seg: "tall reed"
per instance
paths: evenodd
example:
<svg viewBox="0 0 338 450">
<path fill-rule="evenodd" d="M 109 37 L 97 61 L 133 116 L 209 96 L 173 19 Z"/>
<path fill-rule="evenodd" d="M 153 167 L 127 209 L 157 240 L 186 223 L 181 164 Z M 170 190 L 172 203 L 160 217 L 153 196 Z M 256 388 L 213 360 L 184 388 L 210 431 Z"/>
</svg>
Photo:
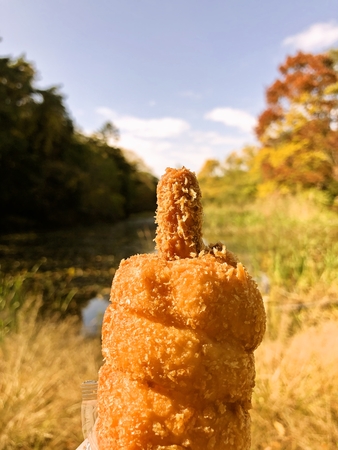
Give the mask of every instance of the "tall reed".
<svg viewBox="0 0 338 450">
<path fill-rule="evenodd" d="M 338 369 L 338 353 L 335 349 L 338 345 L 338 315 L 334 314 L 330 319 L 320 318 L 316 325 L 305 326 L 291 337 L 281 336 L 273 341 L 266 339 L 256 352 L 256 385 L 253 396 L 252 425 L 252 450 L 315 450 L 319 449 L 332 450 L 337 449 L 338 441 L 338 391 L 337 387 Z"/>
<path fill-rule="evenodd" d="M 46 449 L 75 450 L 82 440 L 80 416 L 80 383 L 87 379 L 96 379 L 101 360 L 99 339 L 87 340 L 79 334 L 79 324 L 70 319 L 60 322 L 52 319 L 42 322 L 37 317 L 32 305 L 29 315 L 22 315 L 18 330 L 7 334 L 0 346 L 0 450 L 39 450 Z M 291 336 L 286 332 L 289 312 L 283 312 L 285 327 L 281 327 L 279 334 L 273 341 L 267 336 L 256 352 L 256 385 L 253 396 L 252 423 L 252 450 L 316 450 L 320 449 L 334 450 L 338 441 L 338 351 L 338 314 L 333 311 L 323 314 L 318 311 L 309 320 L 310 326 L 304 321 L 299 329 Z"/>
<path fill-rule="evenodd" d="M 28 298 L 17 319 L 16 328 L 6 335 L 0 345 L 0 450 L 29 449 L 76 449 L 81 440 L 80 404 L 81 400 L 80 387 L 81 382 L 87 379 L 96 379 L 101 359 L 99 340 L 87 340 L 80 336 L 79 324 L 71 318 L 61 321 L 54 319 L 42 320 L 38 318 L 39 298 L 32 299 Z"/>
<path fill-rule="evenodd" d="M 234 205 L 225 205 L 221 208 L 209 204 L 205 205 L 205 235 L 207 240 L 212 241 L 216 239 L 220 239 L 243 260 L 248 267 L 259 278 L 262 272 L 269 277 L 270 285 L 294 293 L 307 293 L 312 289 L 322 286 L 325 291 L 329 288 L 337 289 L 338 253 L 338 214 L 331 211 L 301 196 L 295 197 L 277 197 L 257 201 L 256 203 L 238 207 Z"/>
</svg>

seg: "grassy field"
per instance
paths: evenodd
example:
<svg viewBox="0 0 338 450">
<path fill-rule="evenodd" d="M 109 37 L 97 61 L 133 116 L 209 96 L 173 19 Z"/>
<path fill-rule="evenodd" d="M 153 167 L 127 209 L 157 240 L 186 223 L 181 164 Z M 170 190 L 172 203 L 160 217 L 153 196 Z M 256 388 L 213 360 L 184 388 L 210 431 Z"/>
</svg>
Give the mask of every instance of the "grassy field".
<svg viewBox="0 0 338 450">
<path fill-rule="evenodd" d="M 246 264 L 263 288 L 268 318 L 268 329 L 263 343 L 256 352 L 256 386 L 253 397 L 252 424 L 252 449 L 263 450 L 285 449 L 296 450 L 338 449 L 338 313 L 336 305 L 338 300 L 337 272 L 338 268 L 338 215 L 308 198 L 289 199 L 276 198 L 238 209 L 234 207 L 214 208 L 210 205 L 205 206 L 205 239 L 210 242 L 221 240 Z M 0 339 L 0 450 L 41 449 L 75 450 L 81 441 L 80 404 L 81 400 L 80 383 L 87 379 L 96 379 L 101 360 L 99 339 L 86 339 L 81 336 L 78 320 L 71 317 L 61 321 L 56 317 L 41 321 L 36 314 L 43 298 L 38 294 L 28 295 L 22 291 L 22 281 L 3 282 L 0 292 L 0 318 L 3 332 Z"/>
</svg>

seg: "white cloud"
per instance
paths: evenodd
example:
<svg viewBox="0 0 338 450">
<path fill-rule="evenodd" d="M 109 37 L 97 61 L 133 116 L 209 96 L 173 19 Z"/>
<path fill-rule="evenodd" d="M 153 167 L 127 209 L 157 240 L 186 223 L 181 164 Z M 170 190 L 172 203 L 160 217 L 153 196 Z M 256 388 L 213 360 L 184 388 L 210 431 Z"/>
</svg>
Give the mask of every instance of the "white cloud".
<svg viewBox="0 0 338 450">
<path fill-rule="evenodd" d="M 309 52 L 322 50 L 327 48 L 338 42 L 338 26 L 333 22 L 329 22 L 327 23 L 318 23 L 314 24 L 304 31 L 292 36 L 287 37 L 282 44 L 285 46 L 289 46 L 295 49 L 304 51 Z"/>
<path fill-rule="evenodd" d="M 256 119 L 251 115 L 245 111 L 228 107 L 216 108 L 206 113 L 205 118 L 210 120 L 223 123 L 224 125 L 236 128 L 244 132 L 248 133 L 252 132 L 254 127 L 256 124 Z"/>
<path fill-rule="evenodd" d="M 133 151 L 142 158 L 145 163 L 150 167 L 157 176 L 161 176 L 167 167 L 175 167 L 180 165 L 184 165 L 184 157 L 182 157 L 182 152 L 174 150 L 180 149 L 179 141 L 183 138 L 190 129 L 190 125 L 184 119 L 168 117 L 145 119 L 132 116 L 120 115 L 109 108 L 101 107 L 96 109 L 97 113 L 106 119 L 112 121 L 120 131 L 120 140 L 118 144 L 123 148 L 129 149 Z"/>
<path fill-rule="evenodd" d="M 164 174 L 166 168 L 171 167 L 178 168 L 184 166 L 196 172 L 198 172 L 206 159 L 215 157 L 212 146 L 209 147 L 204 144 L 200 145 L 196 145 L 188 136 L 182 138 L 178 140 L 160 140 L 140 139 L 130 135 L 125 135 L 118 144 L 123 148 L 131 149 L 152 169 L 153 173 L 159 177 Z"/>
<path fill-rule="evenodd" d="M 131 150 L 139 156 L 145 163 L 149 167 L 150 167 L 155 175 L 159 176 L 163 174 L 166 167 L 171 166 L 171 155 L 172 145 L 170 141 L 162 140 L 152 140 L 139 138 L 130 134 L 122 134 L 118 145 L 123 148 Z"/>
<path fill-rule="evenodd" d="M 167 117 L 161 118 L 145 119 L 137 117 L 120 115 L 116 112 L 108 108 L 99 108 L 95 111 L 107 120 L 111 120 L 119 128 L 121 137 L 118 144 L 123 148 L 134 151 L 156 175 L 161 176 L 167 167 L 178 167 L 185 166 L 191 170 L 198 172 L 207 159 L 218 159 L 223 160 L 231 151 L 242 148 L 247 143 L 248 135 L 224 134 L 212 131 L 193 130 L 185 120 Z"/>
<path fill-rule="evenodd" d="M 161 176 L 167 167 L 179 167 L 184 166 L 196 172 L 200 170 L 204 163 L 208 159 L 218 159 L 222 161 L 225 159 L 226 155 L 233 151 L 241 148 L 245 145 L 249 143 L 247 136 L 239 137 L 208 131 L 191 130 L 174 139 L 146 139 L 140 138 L 131 134 L 121 134 L 121 141 L 118 143 L 124 148 L 131 149 L 141 157 L 157 176 Z"/>
<path fill-rule="evenodd" d="M 190 127 L 188 123 L 184 120 L 175 118 L 168 117 L 151 119 L 142 119 L 131 116 L 120 116 L 108 108 L 102 107 L 97 109 L 97 112 L 108 119 L 112 120 L 120 131 L 122 136 L 123 132 L 145 139 L 164 139 L 178 136 L 187 131 Z"/>
<path fill-rule="evenodd" d="M 117 127 L 121 129 L 121 133 L 124 130 L 141 138 L 158 139 L 172 138 L 180 135 L 189 129 L 189 124 L 185 121 L 181 119 L 177 119 L 168 117 L 156 119 L 141 119 L 129 116 L 125 116 L 117 119 L 116 122 Z"/>
</svg>

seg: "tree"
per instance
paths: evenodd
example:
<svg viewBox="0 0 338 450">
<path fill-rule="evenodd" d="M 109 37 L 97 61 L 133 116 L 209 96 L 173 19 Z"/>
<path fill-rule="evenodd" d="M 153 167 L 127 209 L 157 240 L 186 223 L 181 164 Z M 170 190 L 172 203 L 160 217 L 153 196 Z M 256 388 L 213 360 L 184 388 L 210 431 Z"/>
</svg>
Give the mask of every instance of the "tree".
<svg viewBox="0 0 338 450">
<path fill-rule="evenodd" d="M 203 197 L 205 201 L 220 204 L 224 203 L 243 204 L 253 199 L 256 191 L 256 175 L 251 171 L 252 163 L 257 151 L 256 147 L 246 146 L 241 151 L 233 152 L 225 159 L 224 163 L 214 159 L 206 161 L 198 174 L 203 193 Z"/>
<path fill-rule="evenodd" d="M 123 219 L 132 213 L 155 208 L 156 180 L 148 174 L 141 174 L 134 164 L 128 162 L 120 148 L 109 144 L 117 140 L 119 132 L 113 124 L 107 123 L 93 136 L 87 137 L 75 131 L 73 123 L 64 104 L 64 99 L 58 88 L 39 89 L 34 86 L 36 74 L 33 65 L 23 59 L 0 58 L 0 226 L 12 229 L 18 225 L 47 226 L 71 225 L 77 222 L 114 221 Z"/>
<path fill-rule="evenodd" d="M 267 107 L 259 117 L 256 131 L 261 147 L 256 157 L 255 164 L 260 167 L 263 183 L 263 188 L 269 186 L 273 188 L 280 186 L 292 190 L 298 187 L 305 188 L 314 187 L 331 191 L 333 196 L 338 194 L 338 72 L 337 62 L 338 58 L 336 52 L 314 55 L 300 52 L 293 56 L 287 57 L 285 62 L 279 67 L 280 77 L 266 91 L 266 99 Z"/>
<path fill-rule="evenodd" d="M 120 134 L 119 130 L 112 122 L 108 121 L 107 120 L 102 126 L 95 134 L 96 138 L 102 141 L 107 144 L 111 143 L 111 141 L 115 143 L 119 140 L 120 136 Z"/>
<path fill-rule="evenodd" d="M 40 156 L 56 160 L 62 159 L 66 150 L 74 130 L 73 124 L 69 116 L 63 103 L 63 97 L 56 86 L 45 90 L 37 89 L 34 94 L 34 107 L 32 108 L 31 125 L 29 132 L 30 140 L 33 152 L 40 153 Z"/>
<path fill-rule="evenodd" d="M 15 60 L 8 58 L 0 58 L 0 203 L 2 216 L 11 215 L 24 208 L 29 201 L 36 170 L 36 162 L 29 151 L 27 136 L 27 131 L 30 127 L 30 119 L 32 112 L 34 90 L 32 84 L 35 74 L 33 66 L 22 58 Z"/>
</svg>

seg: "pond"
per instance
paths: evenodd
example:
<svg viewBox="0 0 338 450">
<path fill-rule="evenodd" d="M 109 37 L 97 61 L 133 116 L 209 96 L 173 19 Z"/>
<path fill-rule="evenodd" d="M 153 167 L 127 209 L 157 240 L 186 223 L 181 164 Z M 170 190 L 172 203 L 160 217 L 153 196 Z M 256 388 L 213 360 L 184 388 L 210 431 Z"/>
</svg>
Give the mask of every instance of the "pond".
<svg viewBox="0 0 338 450">
<path fill-rule="evenodd" d="M 154 251 L 155 224 L 153 217 L 143 217 L 126 221 L 113 225 L 104 225 L 57 231 L 34 232 L 14 234 L 8 234 L 0 236 L 0 272 L 3 283 L 11 279 L 19 277 L 27 294 L 38 294 L 42 292 L 44 307 L 48 310 L 79 314 L 81 308 L 90 299 L 99 295 L 108 296 L 114 273 L 121 260 L 137 253 L 149 253 Z"/>
</svg>

